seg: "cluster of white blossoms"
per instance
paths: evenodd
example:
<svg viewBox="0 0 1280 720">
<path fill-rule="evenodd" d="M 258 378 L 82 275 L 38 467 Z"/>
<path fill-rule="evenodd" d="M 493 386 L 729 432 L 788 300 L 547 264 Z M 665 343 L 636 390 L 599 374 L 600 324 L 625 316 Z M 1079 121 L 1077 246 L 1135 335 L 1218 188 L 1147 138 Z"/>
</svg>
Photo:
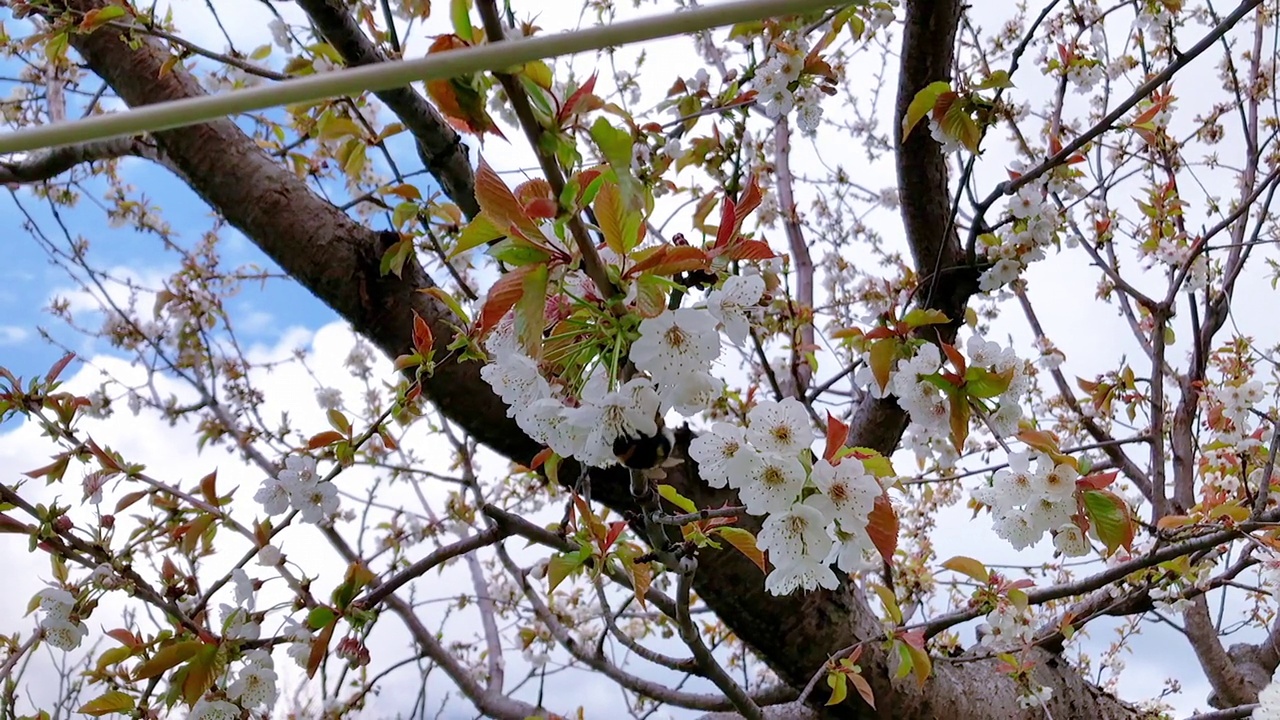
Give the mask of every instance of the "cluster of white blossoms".
<svg viewBox="0 0 1280 720">
<path fill-rule="evenodd" d="M 1175 22 L 1175 17 L 1166 5 L 1158 0 L 1146 0 L 1137 3 L 1138 9 L 1134 22 L 1134 29 L 1142 33 L 1149 41 L 1147 47 L 1152 50 L 1156 46 L 1168 45 L 1171 36 L 1170 32 Z"/>
<path fill-rule="evenodd" d="M 985 618 L 986 623 L 980 630 L 980 645 L 997 650 L 1006 650 L 1020 648 L 1033 641 L 1035 628 L 1032 623 L 1033 618 L 1028 607 L 1018 605 L 1006 599 L 1002 599 L 993 610 L 988 613 Z"/>
<path fill-rule="evenodd" d="M 1212 442 L 1235 446 L 1240 450 L 1247 450 L 1246 439 L 1251 433 L 1253 422 L 1251 410 L 1261 404 L 1264 396 L 1264 386 L 1258 381 L 1206 385 L 1203 402 L 1211 407 L 1205 409 L 1211 412 L 1216 408 L 1222 422 L 1215 423 L 1214 433 Z"/>
<path fill-rule="evenodd" d="M 806 83 L 800 80 L 806 56 L 806 42 L 801 37 L 795 49 L 788 51 L 781 50 L 775 45 L 769 45 L 765 61 L 757 67 L 754 82 L 761 107 L 770 119 L 777 120 L 795 111 L 797 125 L 802 132 L 811 135 L 817 131 L 823 112 L 821 104 L 823 93 L 816 85 Z"/>
<path fill-rule="evenodd" d="M 615 465 L 614 444 L 618 438 L 648 438 L 659 433 L 658 419 L 671 409 L 687 418 L 706 410 L 723 392 L 724 383 L 710 372 L 721 351 L 721 329 L 736 345 L 747 341 L 752 315 L 766 288 L 761 276 L 753 274 L 727 278 L 722 288 L 709 293 L 703 306 L 667 310 L 638 324 L 639 337 L 630 345 L 629 358 L 641 374 L 611 389 L 607 370 L 599 363 L 575 397 L 548 382 L 536 360 L 524 352 L 515 340 L 512 321 L 501 322 L 486 344 L 493 360 L 481 369 L 481 375 L 508 406 L 508 413 L 530 437 L 552 449 L 558 455 L 600 468 Z"/>
<path fill-rule="evenodd" d="M 929 380 L 942 369 L 942 354 L 936 345 L 923 344 L 911 358 L 899 360 L 890 378 L 886 392 L 896 396 L 900 405 L 911 417 L 907 435 L 910 445 L 922 462 L 931 456 L 947 467 L 956 459 L 955 450 L 950 444 L 950 401 L 940 388 Z M 1012 374 L 1009 386 L 997 397 L 991 400 L 999 406 L 987 418 L 991 429 L 997 436 L 1006 437 L 1016 433 L 1022 414 L 1019 398 L 1028 390 L 1029 382 L 1025 363 L 1013 350 L 972 335 L 966 345 L 969 367 L 986 369 L 997 374 Z M 874 378 L 870 383 L 873 395 L 879 390 Z"/>
<path fill-rule="evenodd" d="M 317 473 L 315 459 L 306 455 L 294 455 L 286 458 L 285 466 L 276 477 L 266 479 L 254 497 L 264 508 L 268 515 L 280 515 L 292 508 L 298 511 L 299 515 L 304 522 L 316 524 L 332 520 L 339 513 L 340 503 L 336 486 L 332 482 L 323 482 Z"/>
<path fill-rule="evenodd" d="M 1261 446 L 1262 442 L 1253 436 L 1254 422 L 1251 409 L 1260 405 L 1264 396 L 1263 385 L 1256 381 L 1233 381 L 1206 385 L 1201 396 L 1202 411 L 1210 420 L 1210 431 L 1202 441 L 1199 468 L 1202 480 L 1201 492 L 1207 495 L 1220 492 L 1233 494 L 1241 490 L 1241 457 Z M 1249 486 L 1255 491 L 1265 482 L 1262 467 L 1255 467 L 1248 475 Z"/>
<path fill-rule="evenodd" d="M 1055 547 L 1066 556 L 1083 556 L 1090 552 L 1089 540 L 1072 519 L 1077 510 L 1075 495 L 1079 473 L 1071 465 L 1055 463 L 1048 455 L 1023 451 L 1011 453 L 1008 459 L 1008 467 L 997 472 L 991 484 L 974 489 L 972 495 L 975 500 L 991 508 L 994 519 L 993 528 L 997 535 L 1009 542 L 1016 551 L 1027 548 L 1040 540 L 1046 531 L 1052 532 Z"/>
<path fill-rule="evenodd" d="M 980 288 L 984 291 L 995 290 L 1015 280 L 1029 264 L 1045 257 L 1045 248 L 1053 244 L 1061 220 L 1058 208 L 1054 201 L 1055 196 L 1067 202 L 1083 196 L 1086 190 L 1074 178 L 1070 167 L 1056 169 L 1019 188 L 1009 199 L 1008 211 L 1014 221 L 998 234 L 984 236 L 983 250 L 986 258 L 994 264 L 981 275 Z M 1011 163 L 1011 170 L 1019 176 L 1032 169 L 1027 163 L 1019 160 Z"/>
<path fill-rule="evenodd" d="M 277 674 L 274 668 L 274 662 L 269 652 L 262 649 L 250 650 L 242 659 L 243 663 L 234 680 L 227 686 L 226 695 L 246 710 L 264 709 L 269 712 L 274 708 L 278 695 Z"/>
<path fill-rule="evenodd" d="M 699 464 L 700 475 L 711 487 L 734 487 L 749 514 L 766 516 L 757 540 L 758 548 L 767 550 L 774 569 L 766 579 L 766 588 L 775 595 L 786 595 L 798 589 L 835 588 L 839 581 L 829 566 L 834 562 L 845 573 L 862 569 L 865 553 L 875 549 L 865 529 L 876 499 L 884 492 L 879 482 L 856 457 L 837 458 L 834 464 L 823 458 L 814 461 L 810 446 L 815 436 L 803 405 L 791 397 L 778 402 L 761 402 L 748 412 L 746 428 L 720 422 L 691 442 L 689 454 Z"/>
<path fill-rule="evenodd" d="M 39 624 L 46 643 L 53 647 L 66 651 L 71 651 L 78 647 L 87 633 L 87 628 L 75 614 L 75 597 L 67 590 L 55 587 L 48 587 L 36 594 L 39 599 L 39 608 L 43 614 Z"/>
</svg>

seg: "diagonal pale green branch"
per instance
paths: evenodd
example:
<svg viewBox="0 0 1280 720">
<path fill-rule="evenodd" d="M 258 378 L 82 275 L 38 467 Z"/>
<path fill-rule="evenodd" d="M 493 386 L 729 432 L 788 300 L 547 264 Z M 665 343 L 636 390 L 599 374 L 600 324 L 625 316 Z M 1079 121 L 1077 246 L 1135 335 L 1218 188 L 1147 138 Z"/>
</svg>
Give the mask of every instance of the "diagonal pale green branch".
<svg viewBox="0 0 1280 720">
<path fill-rule="evenodd" d="M 490 44 L 429 55 L 422 58 L 383 63 L 316 75 L 248 89 L 163 103 L 114 114 L 102 115 L 71 122 L 24 129 L 0 136 L 0 153 L 11 153 L 177 128 L 230 116 L 289 104 L 309 102 L 331 97 L 390 89 L 423 80 L 438 80 L 475 72 L 507 69 L 532 61 L 702 31 L 711 28 L 773 16 L 813 11 L 837 4 L 831 0 L 742 0 L 730 3 L 513 42 Z"/>
</svg>

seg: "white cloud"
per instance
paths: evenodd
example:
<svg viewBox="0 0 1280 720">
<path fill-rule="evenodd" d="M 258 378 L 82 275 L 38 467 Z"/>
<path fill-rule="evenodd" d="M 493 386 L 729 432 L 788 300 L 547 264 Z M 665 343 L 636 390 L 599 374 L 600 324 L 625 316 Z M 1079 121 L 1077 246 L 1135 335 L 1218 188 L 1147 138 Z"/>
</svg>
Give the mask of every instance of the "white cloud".
<svg viewBox="0 0 1280 720">
<path fill-rule="evenodd" d="M 30 331 L 23 327 L 11 325 L 0 325 L 0 345 L 14 345 L 22 343 L 30 337 Z"/>
</svg>

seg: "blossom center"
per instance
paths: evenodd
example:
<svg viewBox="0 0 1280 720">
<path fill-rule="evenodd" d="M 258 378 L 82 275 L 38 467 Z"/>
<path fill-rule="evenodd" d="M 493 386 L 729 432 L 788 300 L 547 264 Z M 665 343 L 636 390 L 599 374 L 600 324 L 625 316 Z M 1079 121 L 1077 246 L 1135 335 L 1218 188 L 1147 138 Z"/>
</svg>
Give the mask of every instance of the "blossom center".
<svg viewBox="0 0 1280 720">
<path fill-rule="evenodd" d="M 664 333 L 664 338 L 667 344 L 674 349 L 680 350 L 688 341 L 688 336 L 683 329 L 678 326 L 673 325 Z"/>
<path fill-rule="evenodd" d="M 781 469 L 775 466 L 767 466 L 762 475 L 761 481 L 767 486 L 773 487 L 785 484 L 786 478 Z"/>
<path fill-rule="evenodd" d="M 835 483 L 829 488 L 828 495 L 831 500 L 837 504 L 841 504 L 849 498 L 848 486 L 844 483 Z"/>
<path fill-rule="evenodd" d="M 787 425 L 777 425 L 772 428 L 771 433 L 773 437 L 783 444 L 791 444 L 793 441 L 793 434 L 790 427 Z"/>
</svg>

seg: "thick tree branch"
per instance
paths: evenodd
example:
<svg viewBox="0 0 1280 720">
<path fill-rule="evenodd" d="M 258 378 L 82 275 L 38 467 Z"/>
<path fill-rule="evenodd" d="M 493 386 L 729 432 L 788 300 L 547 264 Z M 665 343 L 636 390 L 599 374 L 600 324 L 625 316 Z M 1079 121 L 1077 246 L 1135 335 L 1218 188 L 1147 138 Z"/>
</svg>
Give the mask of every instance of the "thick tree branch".
<svg viewBox="0 0 1280 720">
<path fill-rule="evenodd" d="M 49 180 L 81 164 L 117 159 L 130 156 L 153 159 L 159 159 L 155 147 L 138 138 L 117 138 L 112 139 L 58 147 L 23 154 L 16 159 L 0 159 L 0 183 L 13 184 L 27 184 Z"/>
<path fill-rule="evenodd" d="M 1206 598 L 1202 595 L 1192 599 L 1192 605 L 1184 613 L 1186 635 L 1213 688 L 1213 695 L 1209 703 L 1220 708 L 1245 704 L 1256 701 L 1260 687 L 1253 687 L 1239 671 L 1219 640 L 1218 631 L 1210 617 Z"/>
</svg>

